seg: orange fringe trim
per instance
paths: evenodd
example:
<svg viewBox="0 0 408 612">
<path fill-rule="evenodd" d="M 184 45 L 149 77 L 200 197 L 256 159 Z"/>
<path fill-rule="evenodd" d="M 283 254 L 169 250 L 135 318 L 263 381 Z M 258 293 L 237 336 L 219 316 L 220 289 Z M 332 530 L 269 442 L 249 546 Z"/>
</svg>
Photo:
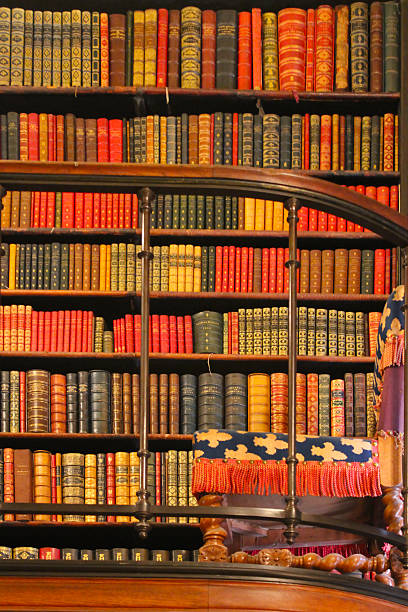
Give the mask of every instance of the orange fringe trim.
<svg viewBox="0 0 408 612">
<path fill-rule="evenodd" d="M 192 490 L 194 494 L 206 493 L 247 494 L 271 495 L 276 494 L 287 495 L 287 466 L 285 461 L 261 461 L 210 459 L 201 458 L 196 460 L 193 467 Z M 362 463 L 304 461 L 297 464 L 297 494 L 301 496 L 309 495 L 335 497 L 350 497 L 381 496 L 380 477 L 379 466 L 373 462 Z"/>
<path fill-rule="evenodd" d="M 385 343 L 384 350 L 380 362 L 378 363 L 379 375 L 381 376 L 381 380 L 378 384 L 379 394 L 377 401 L 374 408 L 376 414 L 377 422 L 378 424 L 380 410 L 382 405 L 383 385 L 383 378 L 384 370 L 388 367 L 398 367 L 404 364 L 404 330 L 400 335 L 388 337 Z"/>
</svg>

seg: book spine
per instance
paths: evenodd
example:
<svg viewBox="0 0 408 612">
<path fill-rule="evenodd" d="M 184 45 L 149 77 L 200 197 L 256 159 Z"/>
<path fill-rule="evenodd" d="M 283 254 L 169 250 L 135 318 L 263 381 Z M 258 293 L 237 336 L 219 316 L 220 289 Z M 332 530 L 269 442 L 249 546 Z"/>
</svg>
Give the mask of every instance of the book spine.
<svg viewBox="0 0 408 612">
<path fill-rule="evenodd" d="M 351 74 L 351 88 L 354 93 L 363 93 L 368 91 L 368 6 L 365 2 L 353 2 L 350 7 L 350 52 Z"/>
<path fill-rule="evenodd" d="M 279 67 L 280 89 L 286 91 L 290 90 L 301 91 L 305 91 L 305 68 L 306 46 L 306 11 L 299 8 L 286 8 L 279 11 L 278 16 Z"/>
<path fill-rule="evenodd" d="M 181 11 L 181 88 L 200 88 L 201 61 L 201 10 L 196 7 L 184 7 Z"/>
</svg>

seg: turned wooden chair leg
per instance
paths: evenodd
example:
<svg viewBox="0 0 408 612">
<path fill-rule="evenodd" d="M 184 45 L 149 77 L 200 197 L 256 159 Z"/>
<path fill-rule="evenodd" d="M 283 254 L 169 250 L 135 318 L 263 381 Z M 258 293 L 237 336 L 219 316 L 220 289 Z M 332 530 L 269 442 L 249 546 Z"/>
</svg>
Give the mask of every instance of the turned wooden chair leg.
<svg viewBox="0 0 408 612">
<path fill-rule="evenodd" d="M 200 528 L 203 534 L 204 544 L 199 550 L 199 561 L 209 561 L 224 562 L 228 560 L 228 550 L 224 543 L 227 532 L 221 525 L 224 519 L 220 518 L 209 518 L 205 517 L 200 520 Z M 198 502 L 200 506 L 207 506 L 220 507 L 222 504 L 222 497 L 219 495 L 208 494 L 201 497 Z"/>
<path fill-rule="evenodd" d="M 395 486 L 382 487 L 383 495 L 382 499 L 384 507 L 384 517 L 386 528 L 390 531 L 397 534 L 401 534 L 403 506 L 403 501 L 401 493 L 402 485 L 393 485 Z"/>
</svg>

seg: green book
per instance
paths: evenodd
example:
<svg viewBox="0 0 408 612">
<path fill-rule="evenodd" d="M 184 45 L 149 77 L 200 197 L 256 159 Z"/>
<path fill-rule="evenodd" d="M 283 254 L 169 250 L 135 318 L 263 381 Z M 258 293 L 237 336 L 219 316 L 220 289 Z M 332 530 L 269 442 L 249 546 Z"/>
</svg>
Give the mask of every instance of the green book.
<svg viewBox="0 0 408 612">
<path fill-rule="evenodd" d="M 133 83 L 133 11 L 129 10 L 126 14 L 126 22 L 125 65 L 125 85 L 130 87 Z"/>
<path fill-rule="evenodd" d="M 38 246 L 37 263 L 38 261 L 37 283 L 37 289 L 41 289 L 40 290 L 44 288 L 44 244 L 39 244 Z M 68 251 L 68 245 L 64 245 L 62 246 L 66 246 Z"/>
<path fill-rule="evenodd" d="M 187 225 L 188 229 L 196 229 L 196 212 L 197 214 L 196 208 L 197 204 L 196 200 L 196 196 L 192 194 L 188 195 L 188 208 L 187 212 L 188 216 L 187 221 Z"/>
<path fill-rule="evenodd" d="M 224 203 L 225 201 L 224 210 L 224 229 L 232 229 L 232 200 L 231 196 L 225 196 L 225 198 Z"/>
<path fill-rule="evenodd" d="M 238 197 L 234 196 L 232 197 L 231 212 L 231 229 L 236 230 L 238 229 Z"/>
<path fill-rule="evenodd" d="M 179 225 L 180 229 L 187 229 L 188 225 L 188 204 L 187 195 L 182 194 L 184 195 L 180 195 L 180 218 Z"/>
<path fill-rule="evenodd" d="M 208 256 L 209 246 L 202 246 L 201 251 L 201 292 L 208 292 Z"/>
<path fill-rule="evenodd" d="M 214 221 L 215 217 L 214 206 L 214 196 L 206 196 L 205 199 L 205 229 L 214 229 L 215 225 Z"/>
<path fill-rule="evenodd" d="M 216 257 L 216 246 L 209 246 L 208 249 L 208 292 L 215 292 L 215 279 Z"/>
<path fill-rule="evenodd" d="M 199 229 L 205 229 L 205 197 L 202 195 L 197 195 L 196 198 L 196 228 Z"/>
<path fill-rule="evenodd" d="M 180 225 L 180 196 L 177 194 L 171 195 L 172 199 L 172 229 L 179 229 Z"/>
<path fill-rule="evenodd" d="M 164 229 L 172 229 L 173 216 L 172 203 L 172 197 L 169 193 L 164 196 Z"/>
<path fill-rule="evenodd" d="M 384 28 L 384 65 L 384 90 L 391 93 L 400 91 L 400 6 L 399 2 L 391 1 L 383 2 Z"/>
<path fill-rule="evenodd" d="M 223 196 L 215 196 L 214 208 L 215 224 L 215 229 L 225 229 L 225 200 Z"/>
<path fill-rule="evenodd" d="M 27 244 L 25 250 L 24 276 L 24 289 L 31 289 L 31 249 L 32 245 L 31 244 Z"/>
<path fill-rule="evenodd" d="M 34 243 L 31 246 L 31 278 L 30 289 L 34 290 L 38 288 L 37 284 L 38 270 L 38 244 Z"/>
<path fill-rule="evenodd" d="M 331 432 L 330 405 L 330 374 L 319 374 L 318 381 L 318 395 L 319 431 L 319 436 L 330 436 Z"/>
</svg>

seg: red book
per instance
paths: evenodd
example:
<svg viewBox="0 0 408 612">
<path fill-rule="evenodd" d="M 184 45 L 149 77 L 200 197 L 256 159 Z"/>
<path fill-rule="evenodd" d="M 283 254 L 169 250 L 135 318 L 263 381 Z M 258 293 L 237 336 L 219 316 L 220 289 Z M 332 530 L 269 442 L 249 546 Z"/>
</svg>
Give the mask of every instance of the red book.
<svg viewBox="0 0 408 612">
<path fill-rule="evenodd" d="M 397 185 L 392 185 L 390 188 L 390 208 L 395 210 L 399 210 L 399 186 Z"/>
<path fill-rule="evenodd" d="M 118 192 L 113 194 L 108 194 L 111 195 L 112 207 L 112 216 L 111 227 L 118 228 L 119 228 L 119 196 Z M 109 198 L 108 196 L 108 200 L 109 202 Z"/>
<path fill-rule="evenodd" d="M 63 351 L 65 352 L 69 352 L 70 348 L 70 341 L 71 319 L 71 311 L 65 309 L 64 314 L 64 325 L 63 346 Z"/>
<path fill-rule="evenodd" d="M 241 292 L 246 293 L 248 292 L 248 247 L 242 247 L 241 254 Z"/>
<path fill-rule="evenodd" d="M 44 346 L 43 350 L 46 352 L 50 352 L 51 342 L 51 312 L 47 310 L 44 314 L 44 333 L 43 331 L 44 341 L 43 346 Z"/>
<path fill-rule="evenodd" d="M 101 194 L 96 192 L 93 195 L 93 212 L 92 227 L 95 228 L 100 228 L 101 226 L 100 221 L 101 207 L 100 202 L 101 198 Z"/>
<path fill-rule="evenodd" d="M 202 40 L 201 63 L 201 89 L 215 89 L 215 75 L 216 53 L 216 12 L 212 10 L 202 10 Z"/>
<path fill-rule="evenodd" d="M 114 352 L 119 352 L 119 345 L 118 330 L 117 319 L 114 319 L 113 322 L 113 328 L 114 348 Z"/>
<path fill-rule="evenodd" d="M 47 547 L 43 547 L 39 549 L 39 557 L 40 559 L 51 560 L 57 560 L 61 558 L 60 555 L 60 550 L 57 548 Z M 55 490 L 55 501 L 56 499 L 56 488 Z M 52 459 L 56 456 L 52 455 Z M 56 520 L 56 517 L 55 519 L 52 520 Z M 51 502 L 54 503 L 54 501 Z"/>
<path fill-rule="evenodd" d="M 250 90 L 252 85 L 252 55 L 251 32 L 252 28 L 251 17 L 251 12 L 244 11 L 239 13 L 238 32 L 238 64 L 237 89 L 242 90 Z"/>
<path fill-rule="evenodd" d="M 159 315 L 155 314 L 151 315 L 152 327 L 152 352 L 157 353 L 161 352 L 160 349 L 160 320 Z"/>
<path fill-rule="evenodd" d="M 82 331 L 81 346 L 80 351 L 83 352 L 87 352 L 88 342 L 88 315 L 87 311 L 83 311 L 82 314 Z"/>
<path fill-rule="evenodd" d="M 235 292 L 240 292 L 241 290 L 241 247 L 236 247 L 235 256 Z"/>
<path fill-rule="evenodd" d="M 133 227 L 132 224 L 132 194 L 124 194 L 124 226 L 125 228 L 129 228 Z"/>
<path fill-rule="evenodd" d="M 231 354 L 238 354 L 239 350 L 238 349 L 238 312 L 234 310 L 231 314 L 231 327 L 232 331 L 231 335 L 232 339 L 231 348 Z"/>
<path fill-rule="evenodd" d="M 112 223 L 113 215 L 113 194 L 109 193 L 107 194 L 106 215 L 106 228 L 110 228 L 114 227 Z"/>
<path fill-rule="evenodd" d="M 133 228 L 138 228 L 138 198 L 136 194 L 132 194 L 132 206 L 131 227 Z"/>
<path fill-rule="evenodd" d="M 156 87 L 167 87 L 167 65 L 168 43 L 168 10 L 163 8 L 158 9 L 157 28 L 157 72 Z"/>
<path fill-rule="evenodd" d="M 233 113 L 233 126 L 232 139 L 233 137 L 232 144 L 232 164 L 234 165 L 238 165 L 238 143 L 239 135 L 238 122 L 239 118 L 238 113 Z"/>
<path fill-rule="evenodd" d="M 366 186 L 365 192 L 366 196 L 374 199 L 377 200 L 377 188 L 374 186 Z M 382 202 L 384 203 L 388 206 L 387 202 Z M 386 192 L 388 192 L 388 188 L 386 188 Z M 378 201 L 382 201 L 380 200 L 378 199 Z"/>
<path fill-rule="evenodd" d="M 110 119 L 109 122 L 109 161 L 121 163 L 123 161 L 122 157 L 123 149 L 123 142 L 122 119 Z"/>
<path fill-rule="evenodd" d="M 262 90 L 262 18 L 261 9 L 257 8 L 252 8 L 252 81 L 252 88 L 255 90 Z"/>
<path fill-rule="evenodd" d="M 309 218 L 308 223 L 309 231 L 317 231 L 318 225 L 318 211 L 315 209 L 309 209 Z"/>
<path fill-rule="evenodd" d="M 172 353 L 177 353 L 177 320 L 175 315 L 170 315 L 169 318 L 169 352 Z"/>
<path fill-rule="evenodd" d="M 306 91 L 310 92 L 314 91 L 315 75 L 315 9 L 307 9 L 306 26 L 306 64 L 305 87 Z"/>
<path fill-rule="evenodd" d="M 139 315 L 134 315 L 134 334 L 135 352 L 139 353 L 141 349 L 141 315 L 137 314 Z M 151 334 L 149 334 L 149 346 L 151 343 Z"/>
<path fill-rule="evenodd" d="M 326 232 L 327 230 L 327 213 L 326 213 L 322 211 L 318 211 L 318 228 L 317 228 L 319 232 Z"/>
<path fill-rule="evenodd" d="M 253 247 L 249 247 L 248 250 L 248 282 L 248 293 L 252 293 L 253 291 L 253 271 L 254 255 L 254 251 Z"/>
<path fill-rule="evenodd" d="M 297 230 L 300 231 L 307 231 L 308 229 L 308 213 L 309 209 L 304 206 L 299 208 L 298 213 L 298 219 Z"/>
<path fill-rule="evenodd" d="M 76 192 L 74 196 L 75 202 L 75 207 L 74 228 L 84 228 L 84 194 L 81 192 Z"/>
<path fill-rule="evenodd" d="M 222 291 L 223 267 L 223 246 L 217 246 L 216 249 L 215 275 L 215 292 L 218 293 Z"/>
<path fill-rule="evenodd" d="M 276 293 L 283 293 L 284 289 L 284 260 L 285 254 L 284 256 L 285 249 L 279 246 L 276 250 Z"/>
<path fill-rule="evenodd" d="M 345 219 L 343 218 L 338 217 L 337 220 L 337 231 L 340 232 L 346 232 L 347 230 L 347 223 Z"/>
<path fill-rule="evenodd" d="M 276 293 L 276 278 L 277 252 L 275 246 L 269 249 L 269 292 L 270 293 Z"/>
<path fill-rule="evenodd" d="M 44 228 L 47 226 L 47 192 L 40 192 L 40 199 L 39 220 L 39 227 Z"/>
<path fill-rule="evenodd" d="M 76 352 L 80 352 L 82 347 L 82 311 L 77 309 L 76 314 L 76 348 Z"/>
<path fill-rule="evenodd" d="M 109 162 L 109 139 L 108 134 L 109 126 L 108 119 L 104 118 L 98 118 L 97 121 L 97 144 L 98 162 Z"/>
<path fill-rule="evenodd" d="M 38 343 L 39 323 L 39 312 L 33 310 L 32 313 L 32 323 L 31 340 L 30 351 L 33 352 L 40 351 Z"/>
<path fill-rule="evenodd" d="M 74 193 L 66 192 L 62 192 L 61 205 L 61 226 L 64 228 L 73 228 L 75 216 L 74 211 L 75 211 L 74 198 L 75 197 Z"/>
<path fill-rule="evenodd" d="M 22 433 L 26 432 L 26 371 L 20 371 L 19 374 L 19 431 Z"/>
<path fill-rule="evenodd" d="M 56 116 L 52 114 L 47 114 L 48 124 L 48 161 L 56 161 Z"/>
<path fill-rule="evenodd" d="M 87 341 L 87 352 L 93 352 L 94 348 L 93 343 L 93 312 L 88 310 L 87 315 L 88 322 Z"/>
<path fill-rule="evenodd" d="M 228 290 L 229 266 L 229 247 L 224 245 L 223 249 L 222 270 L 222 280 L 221 291 L 223 292 L 227 292 Z"/>
<path fill-rule="evenodd" d="M 169 334 L 170 336 L 169 327 L 169 315 L 163 314 L 165 315 L 160 315 L 160 352 L 165 353 L 170 353 L 170 341 Z"/>
<path fill-rule="evenodd" d="M 57 350 L 57 345 L 58 323 L 58 311 L 52 311 L 51 313 L 51 317 L 50 344 L 50 351 L 52 352 L 56 352 Z"/>
<path fill-rule="evenodd" d="M 332 140 L 331 131 L 332 133 L 331 116 L 329 115 L 322 115 L 321 118 L 320 141 L 320 170 L 325 170 L 327 171 L 331 169 L 331 138 Z"/>
<path fill-rule="evenodd" d="M 285 248 L 284 251 L 284 267 L 283 271 L 284 277 L 284 293 L 288 293 L 289 289 L 289 270 L 287 266 L 285 265 L 286 263 L 289 259 L 289 248 Z"/>
<path fill-rule="evenodd" d="M 19 142 L 20 152 L 19 159 L 22 161 L 28 161 L 29 157 L 28 146 L 28 117 L 27 113 L 20 113 L 19 118 Z"/>
<path fill-rule="evenodd" d="M 106 453 L 106 503 L 109 505 L 114 505 L 116 500 L 115 479 L 115 457 L 114 453 Z M 108 515 L 107 518 L 107 522 L 116 522 L 116 517 Z"/>
<path fill-rule="evenodd" d="M 118 199 L 118 227 L 123 229 L 124 227 L 124 194 L 118 194 L 119 198 Z"/>
<path fill-rule="evenodd" d="M 125 315 L 125 332 L 126 348 L 126 352 L 134 353 L 134 337 L 133 320 L 133 316 L 129 314 Z"/>
<path fill-rule="evenodd" d="M 122 316 L 119 323 L 120 341 L 120 345 L 121 351 L 122 353 L 126 352 L 125 339 L 125 324 L 124 319 Z"/>
<path fill-rule="evenodd" d="M 391 290 L 391 249 L 387 248 L 386 250 L 385 248 L 385 273 L 384 292 L 386 295 L 390 294 Z"/>
<path fill-rule="evenodd" d="M 333 232 L 337 231 L 337 216 L 332 214 L 328 214 L 327 219 L 327 228 L 329 232 Z"/>
<path fill-rule="evenodd" d="M 190 315 L 186 315 L 184 318 L 185 344 L 185 353 L 189 354 L 193 353 L 193 335 L 192 318 Z"/>
<path fill-rule="evenodd" d="M 374 294 L 385 294 L 385 249 L 376 249 L 374 253 Z"/>
<path fill-rule="evenodd" d="M 93 224 L 93 193 L 83 193 L 83 208 L 84 212 L 83 225 L 84 228 L 90 228 L 94 227 Z"/>
<path fill-rule="evenodd" d="M 235 278 L 235 265 L 236 251 L 235 246 L 228 246 L 228 283 L 227 292 L 234 292 Z"/>
<path fill-rule="evenodd" d="M 269 249 L 267 248 L 263 248 L 262 251 L 262 292 L 266 292 L 266 294 L 269 290 Z"/>
<path fill-rule="evenodd" d="M 388 186 L 381 186 L 376 189 L 376 197 L 377 201 L 387 206 L 391 205 L 390 204 L 390 191 Z"/>
<path fill-rule="evenodd" d="M 40 207 L 41 195 L 39 191 L 35 191 L 32 195 L 32 201 L 31 220 L 32 218 L 31 226 L 34 228 L 39 228 L 40 226 Z"/>
<path fill-rule="evenodd" d="M 184 321 L 184 317 L 182 316 L 177 316 L 177 353 L 185 353 L 185 336 Z"/>
<path fill-rule="evenodd" d="M 76 339 L 77 335 L 76 334 L 77 322 L 76 311 L 71 309 L 70 314 L 70 345 L 69 352 L 76 352 Z"/>
<path fill-rule="evenodd" d="M 310 167 L 310 114 L 306 113 L 304 116 L 304 169 L 309 171 Z M 309 226 L 309 230 L 311 230 L 310 225 Z"/>
<path fill-rule="evenodd" d="M 29 161 L 39 161 L 39 115 L 36 113 L 28 113 L 28 157 Z"/>
<path fill-rule="evenodd" d="M 287 91 L 305 91 L 305 68 L 306 46 L 306 11 L 299 8 L 286 8 L 279 11 L 278 16 L 278 35 L 280 89 Z"/>
<path fill-rule="evenodd" d="M 59 310 L 58 312 L 57 310 L 57 338 L 56 351 L 59 352 L 63 352 L 64 348 L 64 312 L 63 310 Z"/>
<path fill-rule="evenodd" d="M 57 115 L 56 118 L 56 161 L 64 161 L 65 155 L 65 120 L 63 115 Z"/>
<path fill-rule="evenodd" d="M 315 32 L 315 92 L 328 92 L 333 91 L 334 57 L 334 9 L 328 5 L 320 5 L 317 9 L 315 15 L 316 19 Z"/>
<path fill-rule="evenodd" d="M 106 193 L 102 193 L 100 197 L 100 227 L 103 228 L 107 228 L 107 195 Z"/>
<path fill-rule="evenodd" d="M 47 195 L 46 222 L 46 226 L 47 228 L 51 228 L 55 226 L 55 192 L 48 192 Z"/>
</svg>

